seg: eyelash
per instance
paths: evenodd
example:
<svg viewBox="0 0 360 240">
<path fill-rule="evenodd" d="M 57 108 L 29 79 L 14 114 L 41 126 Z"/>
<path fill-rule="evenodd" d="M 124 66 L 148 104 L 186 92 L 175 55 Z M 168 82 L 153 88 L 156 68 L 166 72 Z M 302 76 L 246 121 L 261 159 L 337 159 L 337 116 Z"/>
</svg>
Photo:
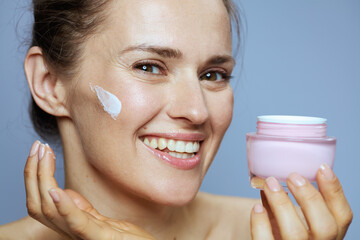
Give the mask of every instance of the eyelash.
<svg viewBox="0 0 360 240">
<path fill-rule="evenodd" d="M 227 74 L 226 72 L 218 70 L 211 70 L 204 73 L 205 74 L 200 75 L 200 79 L 201 78 L 207 74 L 212 73 L 219 74 L 223 77 L 219 80 L 211 81 L 214 82 L 228 82 L 232 77 L 232 76 Z M 202 79 L 201 81 L 203 81 Z"/>
<path fill-rule="evenodd" d="M 162 74 L 167 75 L 163 72 L 165 71 L 165 67 L 161 66 L 161 65 L 155 62 L 149 61 L 144 61 L 134 65 L 133 68 L 137 70 L 142 72 L 144 74 L 158 75 Z M 204 76 L 209 73 L 212 73 L 219 74 L 222 76 L 221 80 L 216 80 L 212 82 L 223 82 L 223 81 L 227 82 L 234 77 L 230 76 L 232 75 L 228 75 L 225 71 L 215 70 L 211 70 L 202 74 L 199 78 L 200 78 Z M 159 73 L 152 73 L 145 71 L 144 71 L 143 67 L 146 66 L 150 66 L 155 67 L 159 69 Z M 201 81 L 203 81 L 202 79 Z"/>
<path fill-rule="evenodd" d="M 166 68 L 157 63 L 150 61 L 145 61 L 135 64 L 133 68 L 134 68 L 139 71 L 140 71 L 144 74 L 149 74 L 158 75 L 163 74 L 167 75 L 164 72 L 165 69 Z M 143 70 L 144 65 L 145 66 L 151 66 L 155 67 L 159 69 L 159 74 L 150 73 Z"/>
</svg>

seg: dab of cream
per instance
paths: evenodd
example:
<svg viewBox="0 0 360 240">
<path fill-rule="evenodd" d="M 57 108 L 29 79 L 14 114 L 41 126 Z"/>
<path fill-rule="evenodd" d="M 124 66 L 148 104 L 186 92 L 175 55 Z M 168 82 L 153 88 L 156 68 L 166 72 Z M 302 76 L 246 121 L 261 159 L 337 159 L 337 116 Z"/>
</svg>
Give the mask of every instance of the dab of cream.
<svg viewBox="0 0 360 240">
<path fill-rule="evenodd" d="M 105 112 L 106 112 L 115 120 L 120 113 L 122 108 L 122 106 L 121 102 L 116 96 L 100 87 L 100 86 L 95 85 L 94 87 L 91 83 L 89 83 L 91 90 L 96 93 L 99 100 L 103 107 Z"/>
</svg>

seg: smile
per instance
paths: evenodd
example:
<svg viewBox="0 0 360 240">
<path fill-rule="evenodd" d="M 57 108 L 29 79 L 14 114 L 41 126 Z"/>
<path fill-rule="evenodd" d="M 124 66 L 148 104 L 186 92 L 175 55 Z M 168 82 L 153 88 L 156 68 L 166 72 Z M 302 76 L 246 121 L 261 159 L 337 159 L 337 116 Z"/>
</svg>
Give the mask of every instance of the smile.
<svg viewBox="0 0 360 240">
<path fill-rule="evenodd" d="M 177 168 L 184 169 L 191 169 L 197 166 L 200 162 L 200 154 L 198 154 L 200 149 L 200 141 L 186 141 L 160 137 L 149 136 L 140 138 L 148 150 L 160 158 L 173 166 Z"/>
<path fill-rule="evenodd" d="M 154 149 L 158 149 L 165 152 L 174 157 L 186 159 L 186 158 L 190 158 L 194 156 L 199 150 L 200 146 L 200 142 L 192 142 L 177 140 L 161 138 L 157 138 L 153 137 L 151 138 L 145 137 L 144 139 L 144 143 Z"/>
</svg>

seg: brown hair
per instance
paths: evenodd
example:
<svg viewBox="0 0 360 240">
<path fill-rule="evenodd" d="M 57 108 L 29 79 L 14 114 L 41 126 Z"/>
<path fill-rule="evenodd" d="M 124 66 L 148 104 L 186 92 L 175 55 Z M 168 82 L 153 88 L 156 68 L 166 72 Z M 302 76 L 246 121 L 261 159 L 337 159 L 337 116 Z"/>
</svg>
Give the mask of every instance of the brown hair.
<svg viewBox="0 0 360 240">
<path fill-rule="evenodd" d="M 104 11 L 107 5 L 112 0 L 33 0 L 33 6 L 34 20 L 31 46 L 39 46 L 42 50 L 43 55 L 48 68 L 60 75 L 70 78 L 77 72 L 78 64 L 82 54 L 82 43 L 93 34 L 100 30 L 101 24 L 106 18 Z M 31 120 L 36 131 L 40 137 L 47 141 L 55 141 L 59 139 L 59 132 L 56 117 L 45 112 L 39 107 L 32 98 L 29 109 Z M 232 0 L 223 0 L 225 6 L 231 19 L 235 24 L 236 34 L 240 40 L 240 13 Z M 238 49 L 240 41 L 236 48 Z"/>
</svg>

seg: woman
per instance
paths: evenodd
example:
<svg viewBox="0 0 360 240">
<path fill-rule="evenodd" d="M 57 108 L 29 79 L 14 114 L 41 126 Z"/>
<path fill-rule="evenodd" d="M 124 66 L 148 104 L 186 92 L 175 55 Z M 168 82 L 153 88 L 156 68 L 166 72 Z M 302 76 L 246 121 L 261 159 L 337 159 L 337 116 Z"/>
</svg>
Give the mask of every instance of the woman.
<svg viewBox="0 0 360 240">
<path fill-rule="evenodd" d="M 233 105 L 233 94 L 229 81 L 235 62 L 232 56 L 230 17 L 234 12 L 230 0 L 210 0 L 160 0 L 146 1 L 136 0 L 34 1 L 34 13 L 35 19 L 33 41 L 25 59 L 25 72 L 34 102 L 32 115 L 35 126 L 42 136 L 55 136 L 59 131 L 64 152 L 66 191 L 59 189 L 53 177 L 55 156 L 49 146 L 36 141 L 31 149 L 25 169 L 25 180 L 29 217 L 0 228 L 0 235 L 12 239 L 225 239 L 292 239 L 343 239 L 352 218 L 352 213 L 335 175 L 326 165 L 318 171 L 319 192 L 306 180 L 296 173 L 289 175 L 288 186 L 303 211 L 298 212 L 275 178 L 269 178 L 262 196 L 264 206 L 256 200 L 212 195 L 198 192 L 201 182 L 210 166 L 232 117 Z"/>
</svg>

